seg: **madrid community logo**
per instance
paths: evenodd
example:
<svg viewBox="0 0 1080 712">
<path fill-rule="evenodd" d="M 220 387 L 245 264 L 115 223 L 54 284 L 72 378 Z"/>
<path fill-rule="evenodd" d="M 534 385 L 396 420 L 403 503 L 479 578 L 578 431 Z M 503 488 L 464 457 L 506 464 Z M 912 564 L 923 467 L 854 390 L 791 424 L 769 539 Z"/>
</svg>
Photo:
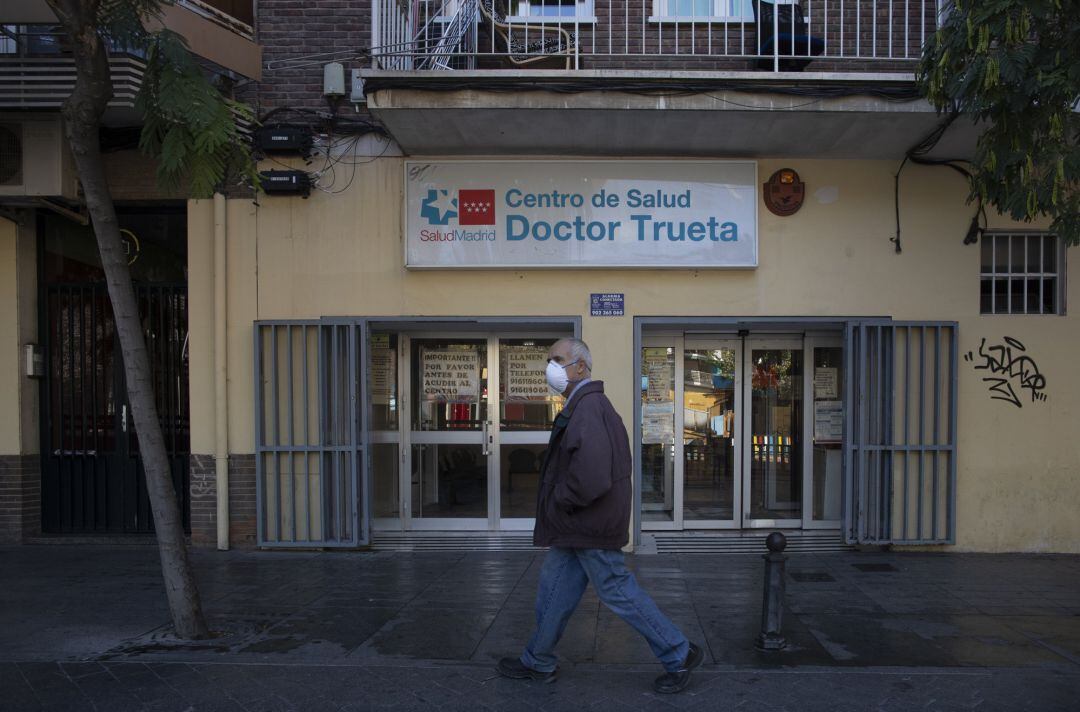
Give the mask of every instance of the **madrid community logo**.
<svg viewBox="0 0 1080 712">
<path fill-rule="evenodd" d="M 458 226 L 487 226 L 495 224 L 495 191 L 491 189 L 464 189 L 456 191 L 456 198 L 450 190 L 436 189 L 429 189 L 427 195 L 421 202 L 420 217 L 430 225 L 441 226 L 449 226 L 455 218 Z"/>
</svg>

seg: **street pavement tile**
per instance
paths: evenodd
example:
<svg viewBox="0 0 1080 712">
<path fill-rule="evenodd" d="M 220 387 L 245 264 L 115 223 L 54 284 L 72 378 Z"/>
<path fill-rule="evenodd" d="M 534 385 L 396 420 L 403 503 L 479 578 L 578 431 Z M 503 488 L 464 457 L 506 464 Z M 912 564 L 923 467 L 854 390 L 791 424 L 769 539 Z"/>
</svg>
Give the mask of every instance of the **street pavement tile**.
<svg viewBox="0 0 1080 712">
<path fill-rule="evenodd" d="M 780 653 L 762 654 L 752 648 L 760 626 L 762 567 L 759 556 L 680 555 L 627 557 L 644 588 L 694 641 L 708 644 L 709 658 L 686 693 L 670 699 L 654 695 L 650 684 L 661 669 L 641 637 L 600 604 L 590 586 L 559 647 L 562 679 L 548 686 L 497 678 L 492 667 L 497 658 L 518 653 L 530 634 L 542 553 L 413 554 L 389 552 L 192 552 L 206 611 L 219 638 L 185 645 L 171 639 L 156 554 L 153 547 L 0 548 L 0 557 L 20 575 L 0 590 L 0 658 L 22 662 L 0 664 L 0 711 L 122 709 L 189 711 L 285 709 L 476 710 L 766 709 L 799 712 L 859 710 L 1069 710 L 1080 705 L 1080 557 L 882 553 L 800 554 L 789 561 L 789 572 L 827 573 L 834 581 L 788 580 L 783 630 L 790 646 Z M 897 573 L 861 572 L 852 563 L 889 563 Z"/>
<path fill-rule="evenodd" d="M 656 664 L 658 672 L 662 670 L 656 657 L 641 634 L 609 609 L 600 607 L 596 628 L 596 662 L 604 664 L 651 663 Z M 702 645 L 705 639 L 705 635 L 697 618 L 692 609 L 688 607 L 675 607 L 658 602 L 659 608 L 683 633 L 692 642 Z"/>
<path fill-rule="evenodd" d="M 732 665 L 747 665 L 767 667 L 782 667 L 816 665 L 835 665 L 835 661 L 800 618 L 785 610 L 782 619 L 782 633 L 788 643 L 783 651 L 765 652 L 759 651 L 753 646 L 762 629 L 760 614 L 754 617 L 720 615 L 703 617 L 701 623 L 713 659 L 717 664 Z"/>
<path fill-rule="evenodd" d="M 402 656 L 425 659 L 447 659 L 466 660 L 471 657 L 475 649 L 496 617 L 497 611 L 421 609 L 410 609 L 400 613 L 381 627 L 369 640 L 349 655 L 352 656 Z"/>
<path fill-rule="evenodd" d="M 427 585 L 412 584 L 403 587 L 392 584 L 380 584 L 376 582 L 367 582 L 344 590 L 338 583 L 324 590 L 324 595 L 309 604 L 314 607 L 381 607 L 404 606 L 421 594 Z"/>
<path fill-rule="evenodd" d="M 487 662 L 493 665 L 502 657 L 516 657 L 520 655 L 534 630 L 535 614 L 532 610 L 504 609 L 497 616 L 472 656 L 473 662 Z M 578 608 L 572 615 L 555 651 L 561 661 L 570 661 L 576 663 L 593 661 L 595 656 L 597 608 Z"/>
<path fill-rule="evenodd" d="M 0 702 L 0 711 L 33 709 L 39 704 L 37 695 L 29 683 L 25 679 L 14 663 L 0 663 Z"/>
<path fill-rule="evenodd" d="M 1043 616 L 998 617 L 996 620 L 1033 641 L 1080 665 L 1080 617 L 1067 617 L 1051 618 Z"/>
<path fill-rule="evenodd" d="M 1048 605 L 981 605 L 976 607 L 978 613 L 991 616 L 1030 616 L 1053 617 L 1063 617 L 1069 614 L 1063 607 Z"/>
<path fill-rule="evenodd" d="M 454 586 L 440 585 L 430 587 L 408 602 L 407 607 L 436 608 L 444 608 L 455 609 L 461 608 L 490 609 L 499 609 L 510 595 L 512 589 L 508 587 L 487 586 L 475 584 L 471 586 Z"/>
<path fill-rule="evenodd" d="M 99 706 L 117 710 L 137 710 L 143 703 L 121 682 L 107 672 L 102 672 L 97 674 L 85 676 L 74 682 L 85 697 L 93 703 Z"/>
<path fill-rule="evenodd" d="M 392 608 L 339 608 L 319 607 L 305 609 L 269 628 L 259 639 L 239 649 L 239 652 L 275 652 L 286 653 L 303 647 L 304 656 L 338 658 L 359 646 L 396 615 L 399 610 Z"/>
<path fill-rule="evenodd" d="M 502 608 L 525 609 L 531 611 L 535 610 L 537 595 L 537 584 L 529 586 L 519 586 L 507 597 L 503 604 Z M 586 589 L 577 606 L 577 610 L 589 609 L 595 612 L 600 603 L 594 588 L 590 585 Z"/>
<path fill-rule="evenodd" d="M 1080 676 L 1046 672 L 1000 671 L 905 673 L 854 671 L 843 674 L 802 669 L 787 672 L 698 670 L 684 694 L 668 697 L 655 695 L 650 688 L 656 671 L 639 666 L 633 669 L 570 665 L 556 684 L 546 685 L 491 676 L 483 666 L 368 667 L 320 667 L 289 665 L 200 665 L 193 668 L 204 675 L 201 697 L 178 694 L 171 704 L 161 699 L 128 708 L 120 688 L 117 703 L 74 702 L 65 707 L 37 705 L 18 710 L 62 709 L 66 712 L 125 709 L 213 712 L 220 710 L 383 710 L 395 712 L 439 710 L 504 710 L 516 712 L 542 710 L 663 711 L 776 710 L 786 712 L 908 711 L 917 709 L 938 712 L 961 710 L 1074 712 Z"/>
<path fill-rule="evenodd" d="M 995 666 L 1057 665 L 1063 662 L 1059 656 L 1034 644 L 996 619 L 984 616 L 893 616 L 819 615 L 803 617 L 803 621 L 838 663 L 848 665 L 903 666 L 955 666 L 960 665 Z"/>
<path fill-rule="evenodd" d="M 827 592 L 788 592 L 786 603 L 792 612 L 798 615 L 805 614 L 836 613 L 854 613 L 879 614 L 884 612 L 882 606 L 869 597 L 859 592 L 845 592 L 838 594 Z"/>
<path fill-rule="evenodd" d="M 88 675 L 95 674 L 105 671 L 106 667 L 97 662 L 64 662 L 59 664 L 60 669 L 68 677 L 74 679 Z"/>
</svg>

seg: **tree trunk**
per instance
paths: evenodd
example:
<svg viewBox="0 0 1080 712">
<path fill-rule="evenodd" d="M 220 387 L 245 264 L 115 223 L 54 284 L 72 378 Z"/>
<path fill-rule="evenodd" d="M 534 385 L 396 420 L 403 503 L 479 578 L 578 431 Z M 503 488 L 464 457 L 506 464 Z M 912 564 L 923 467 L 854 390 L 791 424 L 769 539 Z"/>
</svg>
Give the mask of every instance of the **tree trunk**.
<svg viewBox="0 0 1080 712">
<path fill-rule="evenodd" d="M 99 143 L 100 120 L 113 94 L 107 50 L 97 26 L 98 0 L 47 0 L 70 37 L 77 71 L 76 86 L 62 108 L 66 134 L 74 159 L 99 249 L 122 352 L 128 398 L 132 410 L 159 549 L 162 571 L 175 633 L 182 639 L 196 639 L 210 637 L 187 553 L 181 515 L 173 487 L 168 458 L 156 406 L 152 375 L 136 297 L 119 231 L 115 208 L 108 188 Z"/>
</svg>

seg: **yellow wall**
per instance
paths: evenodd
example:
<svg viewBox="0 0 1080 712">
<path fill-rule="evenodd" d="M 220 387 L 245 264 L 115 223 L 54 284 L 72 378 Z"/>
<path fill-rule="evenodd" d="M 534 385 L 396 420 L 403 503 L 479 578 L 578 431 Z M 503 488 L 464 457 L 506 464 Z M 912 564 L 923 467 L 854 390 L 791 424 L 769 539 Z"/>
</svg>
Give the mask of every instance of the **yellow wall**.
<svg viewBox="0 0 1080 712">
<path fill-rule="evenodd" d="M 0 304 L 10 305 L 0 312 L 0 395 L 0 455 L 31 454 L 39 451 L 38 440 L 37 381 L 26 376 L 23 348 L 25 344 L 34 342 L 37 330 L 36 291 L 36 256 L 32 218 L 27 218 L 27 225 L 20 225 L 6 218 L 0 218 Z"/>
<path fill-rule="evenodd" d="M 18 308 L 0 309 L 0 393 L 5 394 L 0 412 L 0 454 L 17 454 L 21 452 L 20 435 L 21 427 L 20 400 L 17 396 L 22 369 L 18 331 Z M 18 225 L 8 219 L 0 218 L 0 304 L 17 305 L 18 286 L 17 259 Z"/>
<path fill-rule="evenodd" d="M 256 240 L 257 209 L 251 200 L 235 200 L 226 202 L 227 252 L 228 388 L 230 414 L 229 453 L 254 453 L 252 426 L 253 388 L 252 354 L 253 322 L 257 319 Z M 211 454 L 215 451 L 214 344 L 214 215 L 212 199 L 189 202 L 188 216 L 190 395 L 192 453 Z"/>
<path fill-rule="evenodd" d="M 351 189 L 337 196 L 316 192 L 308 199 L 263 196 L 257 209 L 250 201 L 229 201 L 230 450 L 239 453 L 253 452 L 251 346 L 252 320 L 345 315 L 487 316 L 579 315 L 586 311 L 590 292 L 624 292 L 628 317 L 582 319 L 583 338 L 593 347 L 596 378 L 606 379 L 613 402 L 624 415 L 632 412 L 632 316 L 888 316 L 898 319 L 957 320 L 960 324 L 960 354 L 978 348 L 981 337 L 997 343 L 1006 335 L 1023 340 L 1047 380 L 1048 401 L 1019 408 L 992 399 L 972 365 L 960 360 L 958 549 L 1080 551 L 1080 448 L 1072 432 L 1080 414 L 1080 380 L 1074 377 L 1073 355 L 1080 350 L 1076 316 L 979 316 L 979 247 L 961 244 L 974 208 L 965 204 L 966 186 L 952 171 L 918 166 L 905 168 L 901 188 L 902 254 L 894 253 L 893 161 L 759 160 L 759 177 L 785 166 L 796 169 L 807 186 L 807 202 L 798 214 L 782 219 L 759 207 L 759 266 L 756 270 L 588 271 L 404 271 L 402 238 L 403 160 L 386 158 L 359 165 Z M 190 204 L 193 452 L 212 453 L 212 203 Z M 991 227 L 1031 229 L 991 215 Z M 1080 304 L 1074 286 L 1066 303 Z"/>
</svg>

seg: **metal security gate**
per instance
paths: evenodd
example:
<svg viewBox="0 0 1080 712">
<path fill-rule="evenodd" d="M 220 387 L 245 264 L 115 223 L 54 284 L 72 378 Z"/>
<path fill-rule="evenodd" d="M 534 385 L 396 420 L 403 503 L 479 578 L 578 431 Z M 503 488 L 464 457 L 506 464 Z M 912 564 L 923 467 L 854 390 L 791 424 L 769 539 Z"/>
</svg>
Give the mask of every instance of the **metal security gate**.
<svg viewBox="0 0 1080 712">
<path fill-rule="evenodd" d="M 42 482 L 42 528 L 45 533 L 82 534 L 152 534 L 153 524 L 137 439 L 126 394 L 123 359 L 106 286 L 102 283 L 44 284 L 41 293 L 41 334 L 45 360 L 41 404 Z M 188 490 L 190 439 L 187 345 L 187 288 L 185 284 L 135 285 L 153 377 L 156 403 L 185 529 L 189 528 Z"/>
<path fill-rule="evenodd" d="M 848 543 L 898 544 L 955 543 L 957 386 L 958 339 L 956 322 L 881 322 L 852 322 L 846 329 L 846 402 L 850 404 L 845 419 L 845 537 Z"/>
<path fill-rule="evenodd" d="M 261 547 L 350 547 L 368 543 L 369 529 L 364 511 L 367 498 L 364 488 L 365 438 L 363 430 L 364 378 L 366 358 L 366 324 L 358 320 L 256 321 L 254 347 L 258 542 Z"/>
</svg>

